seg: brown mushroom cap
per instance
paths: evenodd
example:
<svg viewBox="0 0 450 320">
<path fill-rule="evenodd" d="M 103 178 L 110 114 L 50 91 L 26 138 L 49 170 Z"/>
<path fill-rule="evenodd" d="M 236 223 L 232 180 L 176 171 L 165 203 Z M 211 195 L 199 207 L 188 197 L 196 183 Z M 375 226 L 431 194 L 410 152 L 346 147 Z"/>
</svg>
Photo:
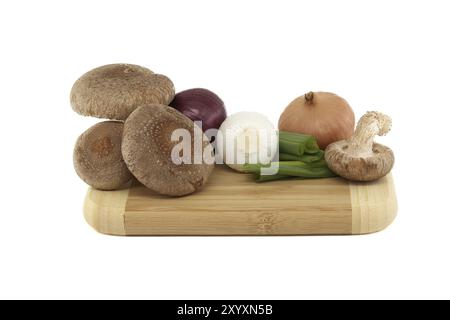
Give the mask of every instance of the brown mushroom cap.
<svg viewBox="0 0 450 320">
<path fill-rule="evenodd" d="M 176 110 L 163 105 L 151 104 L 137 109 L 129 116 L 125 123 L 124 128 L 122 147 L 122 154 L 129 169 L 138 180 L 147 187 L 161 194 L 173 196 L 181 196 L 195 192 L 204 186 L 214 167 L 214 163 L 208 164 L 203 161 L 199 164 L 174 164 L 171 157 L 174 146 L 180 144 L 171 140 L 172 132 L 177 129 L 186 129 L 194 139 L 194 122 Z M 199 130 L 203 137 L 202 149 L 207 152 L 206 146 L 211 147 L 206 136 Z M 191 139 L 191 151 L 194 152 L 194 145 Z"/>
<path fill-rule="evenodd" d="M 373 181 L 385 176 L 392 170 L 394 163 L 394 154 L 391 149 L 383 145 L 376 143 L 373 146 L 373 155 L 364 157 L 353 155 L 346 153 L 349 146 L 348 141 L 343 140 L 332 144 L 327 148 L 325 158 L 330 169 L 340 176 L 353 181 Z"/>
<path fill-rule="evenodd" d="M 395 160 L 393 151 L 389 148 L 383 145 L 373 142 L 375 135 L 385 135 L 390 131 L 391 123 L 391 119 L 385 115 L 378 112 L 368 112 L 360 120 L 354 135 L 349 140 L 342 140 L 329 145 L 325 152 L 325 159 L 330 169 L 340 176 L 353 181 L 372 181 L 385 176 L 392 170 Z"/>
<path fill-rule="evenodd" d="M 124 120 L 139 106 L 152 103 L 158 103 L 168 105 L 172 100 L 175 94 L 174 86 L 171 80 L 166 76 L 154 73 L 148 69 L 140 66 L 129 64 L 112 64 L 96 68 L 88 72 L 79 78 L 73 86 L 70 97 L 72 108 L 78 113 L 83 115 L 109 119 Z"/>
<path fill-rule="evenodd" d="M 121 145 L 123 129 L 123 123 L 116 121 L 106 121 L 94 125 L 79 136 L 76 142 L 74 150 L 73 159 L 75 169 L 80 178 L 94 188 L 102 190 L 111 190 L 118 189 L 123 186 L 133 178 L 123 159 L 121 152 Z"/>
</svg>

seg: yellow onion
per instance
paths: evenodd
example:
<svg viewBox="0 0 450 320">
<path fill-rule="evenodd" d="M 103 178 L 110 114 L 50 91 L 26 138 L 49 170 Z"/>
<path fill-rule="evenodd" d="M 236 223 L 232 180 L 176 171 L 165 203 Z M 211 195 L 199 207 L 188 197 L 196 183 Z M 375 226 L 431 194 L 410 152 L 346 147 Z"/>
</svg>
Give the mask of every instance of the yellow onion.
<svg viewBox="0 0 450 320">
<path fill-rule="evenodd" d="M 278 125 L 280 131 L 285 131 L 311 135 L 315 137 L 322 151 L 330 144 L 334 142 L 350 138 L 354 134 L 355 120 L 355 115 L 346 100 L 332 93 L 324 92 L 309 92 L 291 102 L 286 108 L 280 117 Z"/>
</svg>

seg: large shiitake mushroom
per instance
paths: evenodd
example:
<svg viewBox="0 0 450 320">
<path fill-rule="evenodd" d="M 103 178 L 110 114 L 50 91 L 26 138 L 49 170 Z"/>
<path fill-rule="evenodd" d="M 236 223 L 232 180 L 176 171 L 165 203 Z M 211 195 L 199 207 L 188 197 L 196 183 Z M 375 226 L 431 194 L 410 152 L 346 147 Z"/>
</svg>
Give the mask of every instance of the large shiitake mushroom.
<svg viewBox="0 0 450 320">
<path fill-rule="evenodd" d="M 376 135 L 382 136 L 387 134 L 391 130 L 392 121 L 390 117 L 379 112 L 367 112 L 359 121 L 355 133 L 351 138 L 333 143 L 328 146 L 325 152 L 325 159 L 330 169 L 337 174 L 347 179 L 355 181 L 372 181 L 383 177 L 389 173 L 393 167 L 394 163 L 394 154 L 391 149 L 383 145 L 373 142 Z"/>
<path fill-rule="evenodd" d="M 152 103 L 169 104 L 172 100 L 175 94 L 174 86 L 171 80 L 167 77 L 163 75 L 154 73 L 148 69 L 140 66 L 129 64 L 112 64 L 96 68 L 88 72 L 79 78 L 75 83 L 71 91 L 70 97 L 72 108 L 79 114 L 101 118 L 120 120 L 124 120 L 139 106 Z"/>
<path fill-rule="evenodd" d="M 158 193 L 171 196 L 182 196 L 195 192 L 204 186 L 214 168 L 213 149 L 207 138 L 192 120 L 176 110 L 165 105 L 151 104 L 136 109 L 125 121 L 122 145 L 122 153 L 125 161 L 132 174 L 145 186 Z M 188 143 L 191 152 L 195 153 L 194 136 L 194 128 L 199 129 L 195 132 L 200 135 L 201 162 L 192 164 L 182 163 L 178 164 L 173 161 L 173 151 L 175 146 L 180 143 L 172 140 L 172 133 L 178 129 L 185 129 L 190 134 Z M 190 159 L 194 161 L 195 155 L 193 153 Z"/>
<path fill-rule="evenodd" d="M 118 189 L 132 180 L 132 175 L 123 160 L 121 152 L 121 147 L 123 128 L 123 123 L 116 121 L 106 121 L 94 125 L 79 136 L 76 142 L 74 150 L 73 159 L 75 169 L 80 178 L 94 188 L 102 190 L 111 190 Z"/>
</svg>

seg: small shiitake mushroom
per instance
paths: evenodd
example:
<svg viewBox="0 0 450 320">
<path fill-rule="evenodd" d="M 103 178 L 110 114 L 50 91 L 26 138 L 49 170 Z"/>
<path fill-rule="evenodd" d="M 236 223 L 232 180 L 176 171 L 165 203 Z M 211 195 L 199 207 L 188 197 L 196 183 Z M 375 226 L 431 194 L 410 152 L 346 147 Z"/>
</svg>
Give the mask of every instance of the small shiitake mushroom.
<svg viewBox="0 0 450 320">
<path fill-rule="evenodd" d="M 167 77 L 163 75 L 154 73 L 148 69 L 140 66 L 129 64 L 112 64 L 96 68 L 86 73 L 77 80 L 72 88 L 70 96 L 71 103 L 73 110 L 82 115 L 108 119 L 125 120 L 131 112 L 135 110 L 139 106 L 152 103 L 169 104 L 172 100 L 175 94 L 174 86 L 171 80 Z"/>
<path fill-rule="evenodd" d="M 331 170 L 340 176 L 353 181 L 372 181 L 384 177 L 392 170 L 394 163 L 394 155 L 391 149 L 383 145 L 374 142 L 374 137 L 377 135 L 381 136 L 385 135 L 390 131 L 392 122 L 390 117 L 379 112 L 367 112 L 359 121 L 354 135 L 349 139 L 339 141 L 329 145 L 325 152 L 325 158 L 328 165 Z"/>
<path fill-rule="evenodd" d="M 173 108 L 164 105 L 153 104 L 140 107 L 133 112 L 125 122 L 122 144 L 122 154 L 129 169 L 140 182 L 150 189 L 160 194 L 172 196 L 182 196 L 195 192 L 204 186 L 214 167 L 213 149 L 207 138 L 197 126 L 187 117 Z M 192 164 L 186 163 L 175 164 L 172 157 L 174 147 L 180 143 L 172 140 L 172 133 L 178 129 L 185 129 L 190 135 L 188 143 L 191 153 L 195 152 L 194 137 L 194 127 L 200 134 L 200 145 L 202 153 L 200 163 L 194 163 L 195 154 L 191 155 Z M 205 156 L 210 158 L 205 162 Z"/>
<path fill-rule="evenodd" d="M 121 151 L 121 147 L 123 128 L 123 122 L 115 121 L 107 121 L 96 124 L 80 135 L 76 142 L 74 150 L 73 159 L 75 169 L 80 178 L 94 188 L 102 190 L 113 190 L 118 189 L 132 180 L 132 175 L 128 169 L 122 157 Z"/>
</svg>

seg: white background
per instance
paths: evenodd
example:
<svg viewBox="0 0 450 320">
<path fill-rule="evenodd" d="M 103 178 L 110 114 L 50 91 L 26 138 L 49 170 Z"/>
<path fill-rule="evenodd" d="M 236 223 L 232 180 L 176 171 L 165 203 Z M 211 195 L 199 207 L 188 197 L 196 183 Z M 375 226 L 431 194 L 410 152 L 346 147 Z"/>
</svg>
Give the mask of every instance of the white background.
<svg viewBox="0 0 450 320">
<path fill-rule="evenodd" d="M 0 95 L 1 113 L 0 298 L 249 298 L 254 299 L 297 298 L 450 298 L 450 245 L 449 174 L 449 140 L 450 25 L 448 1 L 130 1 L 18 1 L 0 1 Z M 394 171 L 400 209 L 395 223 L 382 233 L 356 237 L 258 237 L 214 238 L 190 237 L 118 238 L 98 235 L 83 220 L 81 208 L 87 187 L 76 175 L 72 166 L 72 147 L 77 136 L 98 120 L 79 116 L 70 109 L 69 94 L 73 81 L 91 68 L 116 62 L 141 64 L 170 77 L 178 90 L 201 86 L 211 89 L 222 97 L 231 113 L 245 110 L 263 112 L 275 123 L 283 109 L 292 99 L 310 90 L 320 90 L 338 93 L 349 101 L 358 117 L 368 110 L 379 110 L 392 116 L 395 124 L 389 136 L 378 141 L 393 147 L 397 161 Z"/>
</svg>

